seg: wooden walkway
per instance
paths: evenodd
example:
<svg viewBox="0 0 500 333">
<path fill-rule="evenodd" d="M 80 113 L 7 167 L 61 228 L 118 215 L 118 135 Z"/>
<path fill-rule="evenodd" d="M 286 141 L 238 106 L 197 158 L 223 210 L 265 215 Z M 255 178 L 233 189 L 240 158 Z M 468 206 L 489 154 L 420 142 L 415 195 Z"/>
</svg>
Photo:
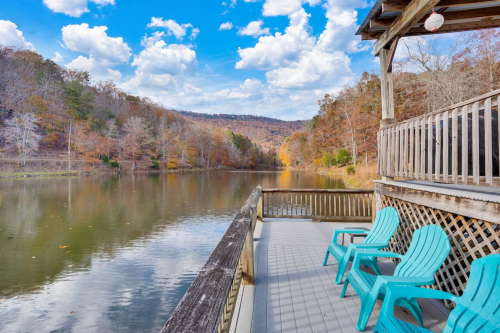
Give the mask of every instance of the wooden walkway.
<svg viewBox="0 0 500 333">
<path fill-rule="evenodd" d="M 256 282 L 254 286 L 241 286 L 237 302 L 237 310 L 234 315 L 230 332 L 242 333 L 289 332 L 357 332 L 355 325 L 358 317 L 360 305 L 359 298 L 350 285 L 344 299 L 339 296 L 343 286 L 334 284 L 337 265 L 336 260 L 331 255 L 327 267 L 322 266 L 326 249 L 331 239 L 334 229 L 355 226 L 371 228 L 371 223 L 313 223 L 309 220 L 295 220 L 266 219 L 263 223 L 258 222 L 255 232 L 255 250 Z M 441 332 L 444 328 L 449 311 L 443 304 L 437 301 L 419 300 L 422 310 L 426 327 L 434 332 Z M 395 266 L 390 260 L 379 260 L 383 274 L 392 275 Z M 377 320 L 381 305 L 379 300 L 365 332 L 371 332 Z M 411 314 L 396 308 L 395 315 L 409 322 L 417 324 Z M 345 243 L 349 242 L 348 235 Z M 358 238 L 354 242 L 362 240 Z"/>
</svg>

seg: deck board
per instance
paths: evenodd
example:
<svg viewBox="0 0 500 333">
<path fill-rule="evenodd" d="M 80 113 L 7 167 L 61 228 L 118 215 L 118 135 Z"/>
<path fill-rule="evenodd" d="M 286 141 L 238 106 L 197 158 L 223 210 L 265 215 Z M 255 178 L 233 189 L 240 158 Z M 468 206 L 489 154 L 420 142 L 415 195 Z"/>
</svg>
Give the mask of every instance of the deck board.
<svg viewBox="0 0 500 333">
<path fill-rule="evenodd" d="M 258 223 L 255 232 L 255 249 L 256 271 L 255 286 L 243 286 L 238 297 L 237 309 L 231 327 L 231 332 L 241 333 L 290 332 L 304 333 L 313 332 L 334 332 L 357 333 L 355 325 L 357 321 L 360 307 L 360 299 L 349 285 L 345 298 L 339 298 L 343 285 L 335 285 L 337 262 L 331 255 L 327 266 L 322 266 L 324 255 L 334 229 L 355 226 L 371 227 L 371 223 L 313 223 L 309 220 L 295 220 L 266 219 L 264 223 Z M 434 301 L 420 300 L 426 327 L 434 332 L 441 332 L 444 328 L 449 310 Z M 381 308 L 381 302 L 378 301 L 365 332 L 372 332 Z M 392 274 L 395 265 L 388 259 L 379 261 L 383 274 Z M 417 324 L 412 315 L 396 308 L 395 316 L 411 323 Z M 349 243 L 348 236 L 345 243 Z"/>
</svg>

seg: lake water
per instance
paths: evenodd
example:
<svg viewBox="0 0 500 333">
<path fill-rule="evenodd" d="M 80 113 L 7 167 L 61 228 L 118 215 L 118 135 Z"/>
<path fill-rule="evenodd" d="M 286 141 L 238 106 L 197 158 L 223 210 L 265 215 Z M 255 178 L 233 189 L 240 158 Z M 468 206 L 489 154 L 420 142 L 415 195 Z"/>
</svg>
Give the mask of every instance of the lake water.
<svg viewBox="0 0 500 333">
<path fill-rule="evenodd" d="M 251 172 L 207 171 L 146 175 L 105 176 L 39 179 L 35 178 L 0 180 L 0 332 L 158 332 L 162 327 L 219 241 L 239 209 L 256 186 L 290 188 L 344 188 L 341 180 L 312 173 L 283 171 L 279 172 Z"/>
</svg>

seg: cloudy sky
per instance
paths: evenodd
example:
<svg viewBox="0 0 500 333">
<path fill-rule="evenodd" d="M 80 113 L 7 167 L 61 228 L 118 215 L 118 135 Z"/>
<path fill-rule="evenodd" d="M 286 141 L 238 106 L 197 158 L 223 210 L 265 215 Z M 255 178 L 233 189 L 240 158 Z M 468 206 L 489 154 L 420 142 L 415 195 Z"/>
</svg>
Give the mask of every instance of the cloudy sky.
<svg viewBox="0 0 500 333">
<path fill-rule="evenodd" d="M 141 1 L 121 0 L 18 0 L 2 2 L 0 14 L 0 44 L 31 48 L 65 67 L 89 71 L 94 80 L 113 79 L 122 89 L 131 94 L 149 97 L 169 108 L 210 113 L 253 114 L 289 120 L 310 118 L 318 111 L 317 101 L 326 93 L 335 93 L 344 85 L 354 82 L 364 71 L 377 71 L 378 65 L 371 54 L 372 42 L 362 42 L 354 33 L 372 5 L 374 0 L 146 0 Z"/>
</svg>

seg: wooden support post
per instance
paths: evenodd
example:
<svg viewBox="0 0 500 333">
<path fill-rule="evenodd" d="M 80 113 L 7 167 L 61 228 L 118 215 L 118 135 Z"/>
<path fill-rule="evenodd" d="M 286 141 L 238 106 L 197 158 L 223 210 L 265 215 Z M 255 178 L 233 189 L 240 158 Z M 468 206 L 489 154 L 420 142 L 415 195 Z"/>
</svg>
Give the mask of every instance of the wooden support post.
<svg viewBox="0 0 500 333">
<path fill-rule="evenodd" d="M 252 225 L 250 225 L 245 240 L 244 246 L 242 252 L 241 258 L 242 262 L 242 285 L 254 285 L 255 280 L 254 257 L 254 249 L 253 230 Z"/>
<path fill-rule="evenodd" d="M 263 218 L 264 204 L 264 195 L 263 193 L 259 199 L 257 206 L 257 220 L 263 222 Z"/>
<path fill-rule="evenodd" d="M 384 127 L 390 124 L 395 122 L 394 115 L 393 83 L 393 77 L 392 72 L 387 72 L 387 68 L 388 60 L 390 56 L 390 51 L 385 48 L 381 50 L 379 55 L 380 59 L 381 82 L 382 114 L 381 127 Z M 381 180 L 392 180 L 395 178 L 391 177 L 383 176 Z M 393 161 L 387 161 L 390 163 Z M 391 169 L 393 166 L 391 164 Z"/>
</svg>

